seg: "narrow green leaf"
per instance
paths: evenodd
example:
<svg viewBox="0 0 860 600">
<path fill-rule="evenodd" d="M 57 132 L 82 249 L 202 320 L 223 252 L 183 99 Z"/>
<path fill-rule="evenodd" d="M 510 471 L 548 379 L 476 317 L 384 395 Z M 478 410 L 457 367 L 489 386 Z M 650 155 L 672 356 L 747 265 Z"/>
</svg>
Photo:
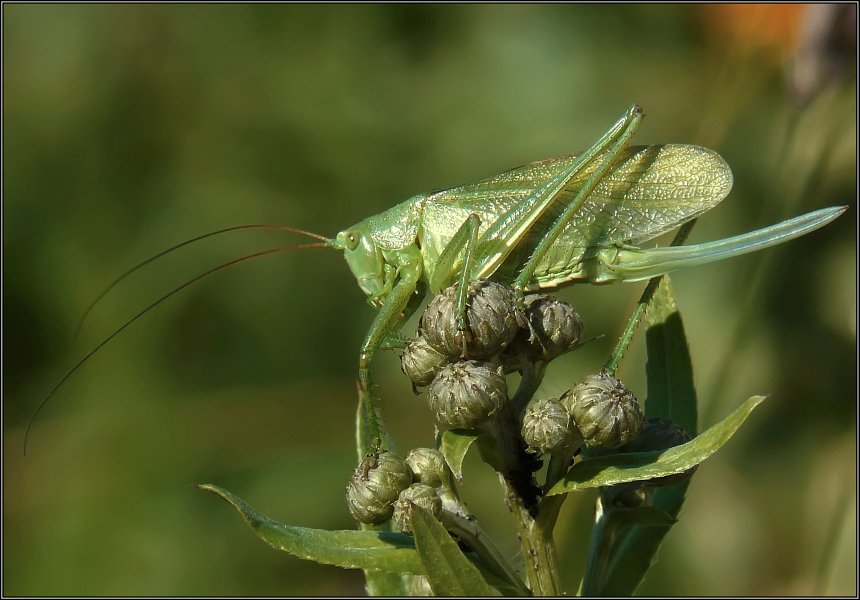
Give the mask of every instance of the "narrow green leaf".
<svg viewBox="0 0 860 600">
<path fill-rule="evenodd" d="M 595 526 L 592 533 L 586 573 L 582 589 L 584 595 L 608 595 L 627 596 L 632 595 L 655 560 L 660 545 L 680 512 L 690 480 L 652 489 L 650 505 L 632 510 L 625 510 L 605 505 L 606 495 L 602 493 L 598 500 Z M 659 281 L 648 305 L 646 338 L 648 395 L 645 405 L 645 417 L 668 417 L 687 431 L 694 438 L 697 433 L 697 400 L 694 386 L 691 359 L 682 320 L 674 300 L 669 276 L 664 276 Z M 672 521 L 666 523 L 634 523 L 630 516 L 645 510 L 658 510 Z"/>
<path fill-rule="evenodd" d="M 210 484 L 203 484 L 196 487 L 217 495 L 226 501 L 238 511 L 257 536 L 275 548 L 305 559 L 346 568 L 372 569 L 393 573 L 424 574 L 423 569 L 411 537 L 393 532 L 344 530 L 332 531 L 290 526 L 279 523 L 257 512 L 242 500 L 224 489 Z"/>
<path fill-rule="evenodd" d="M 670 279 L 665 275 L 661 280 L 648 307 L 646 336 L 647 358 L 646 368 L 648 391 L 645 412 L 646 417 L 667 417 L 686 430 L 692 439 L 697 433 L 697 399 L 693 380 L 692 365 L 682 320 L 674 301 Z"/>
<path fill-rule="evenodd" d="M 677 522 L 676 518 L 670 515 L 666 511 L 654 506 L 644 506 L 637 508 L 613 508 L 612 512 L 621 524 L 651 527 L 660 526 L 670 526 Z"/>
<path fill-rule="evenodd" d="M 632 595 L 653 563 L 659 546 L 671 527 L 676 521 L 689 481 L 685 480 L 679 483 L 652 489 L 651 505 L 633 509 L 627 509 L 607 506 L 604 493 L 599 496 L 595 513 L 596 521 L 591 537 L 585 577 L 582 584 L 582 596 L 627 596 Z"/>
<path fill-rule="evenodd" d="M 697 465 L 709 457 L 727 442 L 758 404 L 764 400 L 765 396 L 752 396 L 721 422 L 713 426 L 691 441 L 664 451 L 619 454 L 615 454 L 586 459 L 572 467 L 561 481 L 557 483 L 549 490 L 548 496 L 578 490 L 656 478 L 683 472 Z"/>
<path fill-rule="evenodd" d="M 656 559 L 656 554 L 663 540 L 670 529 L 671 524 L 646 527 L 637 526 L 621 529 L 616 537 L 616 541 L 601 582 L 600 595 L 628 596 L 633 594 Z M 661 507 L 666 514 L 678 515 L 688 486 L 691 481 L 687 480 L 679 483 L 654 489 L 652 498 L 653 508 Z M 614 509 L 609 514 L 608 520 L 614 520 Z"/>
<path fill-rule="evenodd" d="M 694 438 L 697 433 L 697 400 L 688 345 L 681 316 L 674 301 L 670 279 L 666 275 L 661 280 L 648 307 L 646 341 L 648 359 L 646 365 L 648 392 L 645 410 L 646 417 L 668 417 L 687 431 Z M 617 509 L 608 509 L 603 516 L 605 529 L 613 531 L 611 546 L 599 569 L 589 569 L 593 577 L 585 584 L 589 593 L 603 595 L 633 595 L 656 559 L 657 551 L 672 525 L 656 526 L 629 526 Z M 678 518 L 690 480 L 652 489 L 651 508 L 662 510 L 667 516 Z"/>
<path fill-rule="evenodd" d="M 429 512 L 418 506 L 413 506 L 410 524 L 413 530 L 416 548 L 432 590 L 437 596 L 497 596 L 499 592 L 487 584 L 477 567 L 468 560 L 442 524 Z"/>
<path fill-rule="evenodd" d="M 462 464 L 467 453 L 473 442 L 478 438 L 478 434 L 474 430 L 460 429 L 452 429 L 444 432 L 441 437 L 439 451 L 441 452 L 455 477 L 462 482 Z"/>
<path fill-rule="evenodd" d="M 377 569 L 364 569 L 363 572 L 365 579 L 365 588 L 368 596 L 378 597 L 391 596 L 405 596 L 409 595 L 407 578 L 412 576 L 403 573 L 389 572 Z M 366 532 L 390 532 L 395 531 L 393 527 L 393 522 L 390 520 L 381 525 L 359 524 L 360 530 Z"/>
</svg>

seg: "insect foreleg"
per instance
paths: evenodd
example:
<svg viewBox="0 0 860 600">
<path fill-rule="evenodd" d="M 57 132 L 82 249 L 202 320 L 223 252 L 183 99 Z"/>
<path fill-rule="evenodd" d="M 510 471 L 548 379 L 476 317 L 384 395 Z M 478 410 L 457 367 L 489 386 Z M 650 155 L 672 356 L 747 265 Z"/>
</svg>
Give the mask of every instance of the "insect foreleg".
<svg viewBox="0 0 860 600">
<path fill-rule="evenodd" d="M 640 107 L 634 106 L 626 114 L 622 120 L 623 127 L 603 159 L 600 165 L 578 191 L 572 202 L 566 207 L 543 237 L 515 280 L 514 286 L 521 295 L 528 285 L 538 266 L 559 236 L 612 165 L 615 159 L 629 144 L 643 118 L 643 113 Z M 593 151 L 601 144 L 605 145 L 603 138 L 585 154 L 597 154 Z M 561 189 L 556 195 L 561 194 Z"/>
<path fill-rule="evenodd" d="M 400 270 L 400 280 L 385 297 L 384 303 L 379 310 L 362 345 L 359 361 L 360 400 L 365 411 L 371 443 L 376 448 L 365 448 L 366 452 L 386 448 L 389 444 L 383 437 L 383 430 L 380 424 L 380 418 L 376 411 L 376 399 L 373 393 L 371 366 L 375 354 L 390 335 L 397 330 L 404 320 L 404 315 L 416 290 L 421 270 L 420 261 L 402 266 Z"/>
</svg>

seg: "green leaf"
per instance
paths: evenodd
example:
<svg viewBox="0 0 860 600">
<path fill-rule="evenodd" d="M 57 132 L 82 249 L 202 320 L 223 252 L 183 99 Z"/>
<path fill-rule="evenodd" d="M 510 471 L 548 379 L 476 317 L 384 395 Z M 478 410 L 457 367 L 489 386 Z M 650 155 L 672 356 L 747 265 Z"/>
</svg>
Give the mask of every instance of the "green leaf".
<svg viewBox="0 0 860 600">
<path fill-rule="evenodd" d="M 605 505 L 606 494 L 602 493 L 598 500 L 595 525 L 591 539 L 585 578 L 582 589 L 584 595 L 608 595 L 627 596 L 632 595 L 655 560 L 660 545 L 680 511 L 690 479 L 678 483 L 652 489 L 650 506 L 627 510 Z M 648 393 L 645 408 L 646 417 L 669 417 L 695 438 L 697 431 L 697 400 L 694 386 L 691 360 L 682 320 L 674 300 L 669 276 L 664 276 L 659 282 L 648 306 L 646 339 L 647 355 L 646 371 L 648 384 Z M 660 511 L 670 522 L 637 523 L 645 510 Z"/>
<path fill-rule="evenodd" d="M 764 400 L 765 396 L 752 396 L 722 421 L 687 443 L 662 451 L 619 454 L 615 454 L 586 459 L 572 467 L 561 481 L 557 483 L 549 490 L 548 495 L 560 494 L 573 491 L 634 481 L 647 480 L 683 472 L 697 465 L 709 457 L 727 442 L 758 404 Z"/>
<path fill-rule="evenodd" d="M 645 417 L 667 417 L 686 430 L 692 439 L 697 433 L 697 399 L 693 380 L 692 365 L 682 319 L 673 299 L 671 282 L 668 276 L 663 276 L 648 307 L 646 336 L 647 358 L 646 368 L 648 391 L 645 412 Z"/>
<path fill-rule="evenodd" d="M 676 518 L 670 515 L 666 511 L 654 506 L 644 506 L 637 508 L 613 508 L 612 512 L 621 524 L 651 527 L 660 526 L 670 526 L 677 522 Z"/>
<path fill-rule="evenodd" d="M 466 454 L 474 441 L 478 438 L 478 434 L 474 430 L 460 429 L 452 429 L 444 432 L 441 437 L 439 449 L 457 480 L 462 481 L 462 464 Z"/>
<path fill-rule="evenodd" d="M 410 523 L 414 534 L 415 545 L 431 588 L 437 596 L 492 596 L 499 595 L 498 591 L 487 584 L 477 567 L 468 560 L 442 524 L 430 513 L 419 506 L 413 505 Z"/>
<path fill-rule="evenodd" d="M 385 596 L 408 596 L 408 583 L 407 578 L 412 576 L 403 573 L 389 572 L 377 569 L 364 569 L 363 572 L 365 578 L 367 595 L 376 597 Z M 361 531 L 372 532 L 390 532 L 394 531 L 392 521 L 390 520 L 381 525 L 375 525 L 360 523 L 359 527 Z"/>
<path fill-rule="evenodd" d="M 305 559 L 346 568 L 372 569 L 393 573 L 424 574 L 423 569 L 411 537 L 393 532 L 344 530 L 332 531 L 290 526 L 279 523 L 257 512 L 242 500 L 224 489 L 208 484 L 197 485 L 201 489 L 218 495 L 238 511 L 257 536 L 275 548 Z"/>
</svg>

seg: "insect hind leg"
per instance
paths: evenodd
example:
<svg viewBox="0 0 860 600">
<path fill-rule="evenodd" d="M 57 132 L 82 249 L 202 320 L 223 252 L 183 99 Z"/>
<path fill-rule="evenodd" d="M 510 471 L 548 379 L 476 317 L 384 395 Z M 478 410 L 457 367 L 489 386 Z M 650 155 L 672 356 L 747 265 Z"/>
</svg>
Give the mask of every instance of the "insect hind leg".
<svg viewBox="0 0 860 600">
<path fill-rule="evenodd" d="M 621 152 L 628 147 L 639 126 L 644 115 L 640 106 L 634 104 L 616 125 L 584 154 L 596 159 L 603 154 L 602 163 L 581 187 L 572 201 L 562 212 L 539 242 L 531 256 L 521 270 L 514 283 L 514 287 L 521 299 L 538 266 L 561 233 L 574 217 L 585 201 L 612 165 Z M 554 193 L 552 201 L 565 190 L 563 186 Z"/>
</svg>

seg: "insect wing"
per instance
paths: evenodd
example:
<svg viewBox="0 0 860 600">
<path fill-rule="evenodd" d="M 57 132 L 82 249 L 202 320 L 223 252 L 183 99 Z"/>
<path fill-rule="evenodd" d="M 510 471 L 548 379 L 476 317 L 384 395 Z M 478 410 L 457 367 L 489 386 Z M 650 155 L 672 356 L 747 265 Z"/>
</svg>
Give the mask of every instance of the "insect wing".
<svg viewBox="0 0 860 600">
<path fill-rule="evenodd" d="M 599 183 L 566 229 L 535 275 L 542 287 L 569 279 L 588 251 L 614 245 L 637 244 L 656 237 L 713 208 L 729 193 L 733 182 L 730 168 L 717 153 L 701 147 L 688 145 L 633 146 L 622 152 L 615 164 Z M 507 236 L 515 232 L 530 207 L 524 201 L 549 180 L 568 168 L 576 158 L 575 154 L 528 164 L 489 178 L 430 194 L 425 213 L 425 225 L 431 229 L 445 219 L 445 229 L 455 229 L 471 213 L 479 214 L 482 221 L 482 233 L 494 225 L 498 244 L 506 243 Z M 533 223 L 501 270 L 501 279 L 507 279 L 530 254 L 548 228 L 600 163 L 599 158 L 582 167 L 548 210 Z"/>
</svg>

